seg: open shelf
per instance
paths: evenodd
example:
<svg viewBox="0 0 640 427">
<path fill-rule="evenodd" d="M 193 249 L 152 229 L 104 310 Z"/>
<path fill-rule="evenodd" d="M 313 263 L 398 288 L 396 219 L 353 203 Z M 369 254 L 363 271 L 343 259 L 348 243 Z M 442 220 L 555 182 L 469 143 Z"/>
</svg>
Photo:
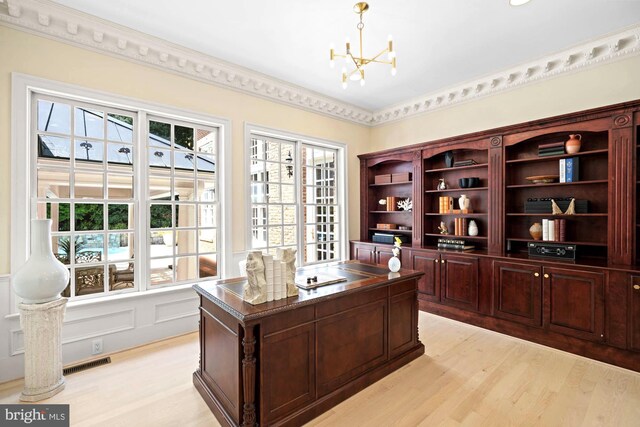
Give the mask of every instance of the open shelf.
<svg viewBox="0 0 640 427">
<path fill-rule="evenodd" d="M 447 238 L 451 239 L 470 240 L 484 241 L 488 239 L 486 236 L 458 236 L 449 234 L 431 233 L 425 233 L 425 236 L 432 237 Z"/>
<path fill-rule="evenodd" d="M 608 154 L 608 149 L 599 149 L 597 150 L 585 151 L 572 154 L 567 154 L 551 156 L 536 157 L 520 159 L 507 160 L 506 163 L 508 164 L 530 162 L 536 162 L 554 160 L 573 157 L 603 154 Z"/>
<path fill-rule="evenodd" d="M 435 169 L 425 170 L 425 173 L 438 173 L 450 171 L 468 170 L 471 169 L 484 168 L 488 167 L 488 163 L 484 163 L 480 164 L 465 166 L 454 167 L 446 168 L 448 167 Z"/>
<path fill-rule="evenodd" d="M 425 213 L 425 216 L 443 216 L 464 217 L 485 217 L 489 214 L 485 213 L 458 213 L 460 214 L 452 213 Z"/>
<path fill-rule="evenodd" d="M 580 213 L 569 215 L 562 214 L 542 213 L 506 213 L 507 216 L 530 217 L 544 217 L 561 218 L 584 217 L 606 217 L 609 215 L 606 213 Z"/>
<path fill-rule="evenodd" d="M 485 191 L 489 188 L 487 187 L 474 187 L 470 188 L 457 188 L 453 189 L 437 190 L 425 190 L 425 193 L 451 193 L 456 192 L 477 191 Z"/>
<path fill-rule="evenodd" d="M 412 234 L 412 230 L 408 230 L 390 229 L 383 229 L 373 228 L 369 228 L 369 231 L 373 231 L 390 233 L 405 234 L 411 235 Z"/>
<path fill-rule="evenodd" d="M 383 183 L 375 184 L 377 183 L 369 184 L 370 187 L 376 187 L 389 186 L 400 185 L 411 184 L 414 182 L 412 181 L 402 181 L 404 182 L 399 182 Z"/>
<path fill-rule="evenodd" d="M 507 189 L 516 188 L 538 188 L 556 186 L 567 186 L 584 185 L 603 184 L 607 184 L 609 180 L 587 180 L 583 181 L 578 181 L 574 182 L 562 183 L 557 182 L 555 183 L 527 184 L 507 185 L 506 187 Z"/>
<path fill-rule="evenodd" d="M 607 247 L 607 243 L 592 242 L 580 241 L 552 241 L 534 240 L 530 238 L 529 239 L 523 238 L 507 238 L 506 240 L 517 242 L 538 242 L 557 243 L 577 245 L 591 246 L 602 247 Z"/>
</svg>

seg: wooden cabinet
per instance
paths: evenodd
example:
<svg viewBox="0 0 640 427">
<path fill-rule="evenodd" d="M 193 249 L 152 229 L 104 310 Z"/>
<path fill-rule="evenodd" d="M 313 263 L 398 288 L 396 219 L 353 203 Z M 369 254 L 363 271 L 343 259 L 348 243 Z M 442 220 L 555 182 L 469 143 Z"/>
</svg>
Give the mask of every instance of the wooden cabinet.
<svg viewBox="0 0 640 427">
<path fill-rule="evenodd" d="M 370 242 L 377 229 L 377 222 L 411 226 L 412 244 L 407 254 L 402 255 L 403 266 L 424 272 L 417 289 L 421 309 L 640 371 L 640 311 L 640 268 L 640 198 L 637 194 L 640 183 L 640 99 L 619 104 L 423 143 L 360 155 L 361 189 L 361 242 Z M 528 257 L 528 248 L 532 240 L 530 227 L 545 220 L 553 224 L 553 241 L 576 247 L 576 260 Z M 412 190 L 413 214 L 380 211 L 377 200 L 390 195 L 406 196 Z M 448 228 L 448 239 L 462 240 L 474 249 L 457 254 L 449 250 L 437 251 L 441 224 Z M 391 255 L 375 247 L 355 247 L 351 257 L 370 263 L 386 262 Z M 375 183 L 375 174 L 407 171 L 412 170 L 412 182 Z M 565 143 L 571 134 L 581 134 L 580 151 L 567 153 Z M 466 235 L 464 220 L 478 224 L 479 234 L 472 236 Z M 470 210 L 458 209 L 458 199 L 464 194 L 471 202 Z M 565 213 L 573 199 L 574 213 L 553 214 L 553 200 Z M 562 179 L 562 165 L 573 164 L 571 177 Z M 548 177 L 544 183 L 534 179 L 541 176 Z"/>
<path fill-rule="evenodd" d="M 493 289 L 493 315 L 499 318 L 537 327 L 542 327 L 542 275 L 540 266 L 518 263 L 495 261 L 493 265 L 492 281 Z"/>
<path fill-rule="evenodd" d="M 629 347 L 631 350 L 640 351 L 640 276 L 631 276 L 629 291 L 629 299 L 628 310 L 629 320 L 628 337 Z"/>
<path fill-rule="evenodd" d="M 392 249 L 393 245 L 379 245 L 362 242 L 351 242 L 351 259 L 370 264 L 382 264 L 387 265 L 389 260 L 393 257 Z M 402 260 L 404 262 L 404 256 Z"/>
<path fill-rule="evenodd" d="M 440 280 L 441 302 L 448 305 L 470 310 L 477 311 L 479 307 L 478 292 L 478 259 L 473 257 L 453 255 L 442 253 L 440 261 Z"/>
<path fill-rule="evenodd" d="M 549 267 L 544 267 L 543 270 L 545 323 L 549 330 L 576 337 L 593 341 L 604 341 L 604 274 L 572 269 Z"/>
<path fill-rule="evenodd" d="M 415 251 L 411 250 L 409 257 L 409 264 L 405 267 L 425 273 L 418 281 L 418 290 L 420 298 L 435 301 L 440 301 L 439 272 L 439 268 L 440 254 L 436 251 Z"/>
</svg>

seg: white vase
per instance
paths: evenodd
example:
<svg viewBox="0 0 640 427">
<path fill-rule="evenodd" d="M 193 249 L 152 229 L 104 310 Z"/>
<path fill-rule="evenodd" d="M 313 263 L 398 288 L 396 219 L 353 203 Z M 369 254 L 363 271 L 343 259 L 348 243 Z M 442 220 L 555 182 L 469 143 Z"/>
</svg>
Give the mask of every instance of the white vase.
<svg viewBox="0 0 640 427">
<path fill-rule="evenodd" d="M 23 299 L 22 303 L 29 304 L 43 303 L 59 299 L 69 280 L 69 271 L 53 254 L 51 236 L 51 220 L 31 220 L 31 235 L 30 239 L 31 253 L 29 260 L 17 271 L 13 278 L 12 283 L 15 293 Z"/>
<path fill-rule="evenodd" d="M 469 224 L 468 225 L 468 235 L 471 236 L 477 236 L 479 232 L 476 222 L 474 220 L 470 220 Z"/>
<path fill-rule="evenodd" d="M 470 199 L 464 194 L 460 196 L 460 197 L 458 200 L 459 206 L 461 210 L 469 209 L 470 207 Z"/>
</svg>

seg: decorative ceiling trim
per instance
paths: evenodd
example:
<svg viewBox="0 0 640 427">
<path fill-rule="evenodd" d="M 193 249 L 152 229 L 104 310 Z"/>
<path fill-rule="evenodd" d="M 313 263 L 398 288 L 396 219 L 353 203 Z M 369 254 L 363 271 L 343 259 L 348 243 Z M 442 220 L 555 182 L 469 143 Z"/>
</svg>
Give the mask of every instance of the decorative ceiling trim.
<svg viewBox="0 0 640 427">
<path fill-rule="evenodd" d="M 416 98 L 373 112 L 213 57 L 128 28 L 47 0 L 0 0 L 0 23 L 35 34 L 150 66 L 179 75 L 317 113 L 367 126 L 375 126 L 438 110 L 460 103 L 478 99 L 521 86 L 640 54 L 640 25 L 574 47 L 497 73 L 443 90 Z"/>
<path fill-rule="evenodd" d="M 154 37 L 47 0 L 0 0 L 0 23 L 52 39 L 76 45 L 120 58 L 148 65 L 190 78 L 210 83 L 299 108 L 365 125 L 371 125 L 372 112 L 361 108 L 309 90 L 180 46 L 174 45 L 164 40 Z"/>
<path fill-rule="evenodd" d="M 609 35 L 521 65 L 431 94 L 418 97 L 374 112 L 373 116 L 372 125 L 378 125 L 403 119 L 505 91 L 521 86 L 555 77 L 562 74 L 569 74 L 587 68 L 612 62 L 635 55 L 640 54 L 640 25 Z"/>
</svg>

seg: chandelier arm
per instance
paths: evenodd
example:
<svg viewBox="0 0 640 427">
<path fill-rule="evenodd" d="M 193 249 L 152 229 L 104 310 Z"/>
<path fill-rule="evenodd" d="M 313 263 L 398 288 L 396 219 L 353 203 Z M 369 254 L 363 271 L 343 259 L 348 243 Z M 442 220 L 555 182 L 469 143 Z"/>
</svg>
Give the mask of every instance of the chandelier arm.
<svg viewBox="0 0 640 427">
<path fill-rule="evenodd" d="M 378 60 L 379 57 L 390 51 L 388 50 L 390 49 L 386 48 L 372 58 L 367 61 L 370 62 L 383 62 Z M 391 63 L 390 61 L 389 63 Z"/>
</svg>

